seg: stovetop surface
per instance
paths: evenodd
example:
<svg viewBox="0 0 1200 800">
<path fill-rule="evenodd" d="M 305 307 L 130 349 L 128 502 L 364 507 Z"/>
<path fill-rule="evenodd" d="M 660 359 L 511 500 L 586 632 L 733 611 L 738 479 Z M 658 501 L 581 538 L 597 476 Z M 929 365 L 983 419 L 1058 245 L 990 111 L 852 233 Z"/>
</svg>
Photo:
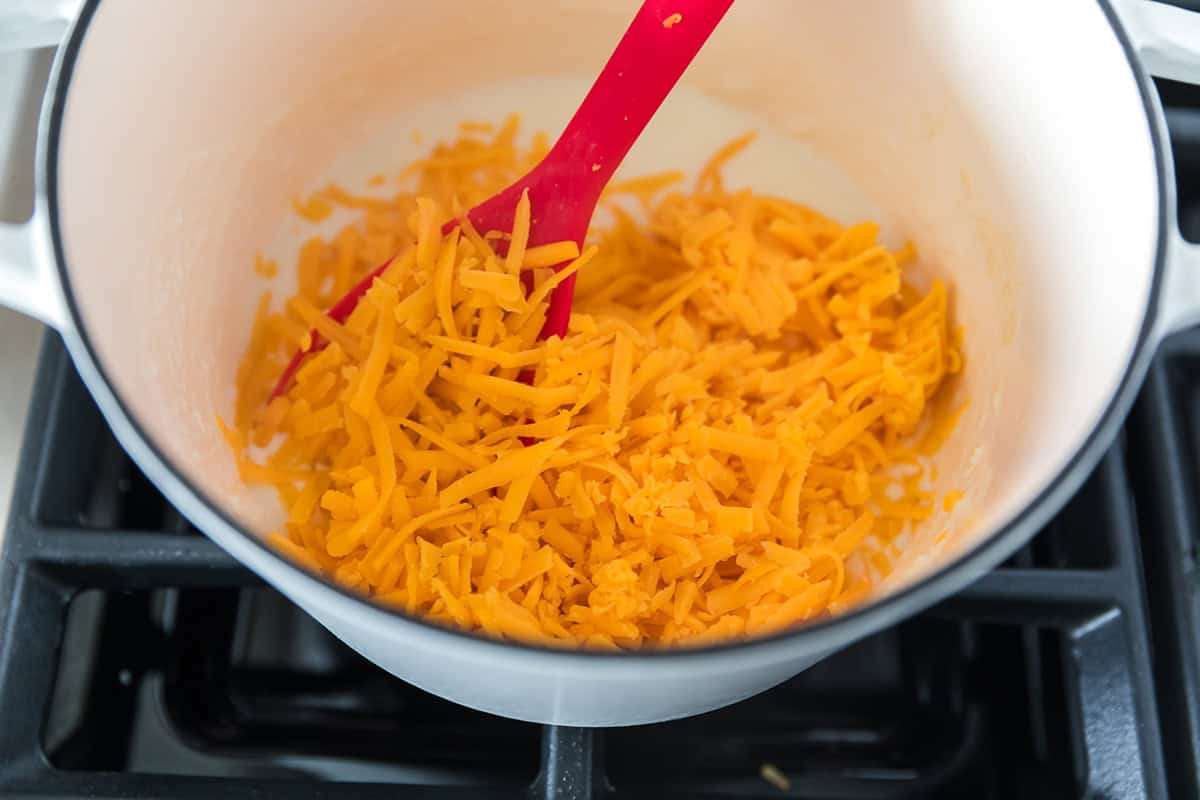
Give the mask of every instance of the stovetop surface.
<svg viewBox="0 0 1200 800">
<path fill-rule="evenodd" d="M 1114 798 L 1200 797 L 1200 539 L 1200 330 L 1176 336 L 1163 346 L 1125 431 L 1082 490 L 1049 527 L 1003 567 L 926 613 L 856 644 L 770 692 L 717 712 L 672 723 L 598 731 L 541 726 L 488 716 L 435 698 L 373 667 L 199 534 L 159 495 L 118 446 L 80 382 L 56 336 L 44 344 L 0 574 L 0 797 L 157 798 L 737 798 Z M 1184 228 L 1200 240 L 1200 111 L 1171 112 Z M 1192 101 L 1192 91 L 1168 86 L 1167 100 Z"/>
<path fill-rule="evenodd" d="M 1167 782 L 1138 547 L 1139 533 L 1127 446 L 1117 445 L 1061 517 L 1007 565 L 933 610 L 837 654 L 773 691 L 720 711 L 672 723 L 596 732 L 545 727 L 488 716 L 429 696 L 367 663 L 191 528 L 138 471 L 104 425 L 57 339 L 49 338 L 44 349 L 26 451 L 29 463 L 19 482 L 0 583 L 11 598 L 0 657 L 0 790 L 52 797 L 254 797 L 294 789 L 318 797 L 632 797 L 979 798 L 1156 797 Z M 785 777 L 786 792 L 762 776 Z"/>
</svg>

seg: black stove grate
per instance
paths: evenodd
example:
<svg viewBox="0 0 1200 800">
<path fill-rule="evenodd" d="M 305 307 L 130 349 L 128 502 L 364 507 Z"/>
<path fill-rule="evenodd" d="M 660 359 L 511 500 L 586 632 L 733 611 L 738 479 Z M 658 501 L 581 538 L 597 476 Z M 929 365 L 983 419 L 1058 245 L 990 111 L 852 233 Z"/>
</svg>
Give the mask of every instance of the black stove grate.
<svg viewBox="0 0 1200 800">
<path fill-rule="evenodd" d="M 8 599 L 0 658 L 0 796 L 128 798 L 251 798 L 297 794 L 319 798 L 604 798 L 962 798 L 1163 797 L 1166 783 L 1141 586 L 1137 530 L 1123 447 L 1115 447 L 1078 497 L 1042 536 L 1004 567 L 932 611 L 850 647 L 777 689 L 722 711 L 667 724 L 601 731 L 544 727 L 491 717 L 430 697 L 368 664 L 195 531 L 166 504 L 114 443 L 55 336 L 46 341 L 0 574 L 0 596 Z M 770 764 L 791 783 L 785 792 L 761 776 Z"/>
<path fill-rule="evenodd" d="M 720 711 L 673 723 L 598 731 L 531 725 L 477 713 L 427 695 L 368 664 L 198 533 L 165 502 L 115 443 L 54 335 L 45 342 L 0 569 L 0 798 L 94 798 L 479 798 L 804 798 L 828 800 L 1200 797 L 1200 526 L 1200 334 L 1199 330 L 1173 339 L 1160 355 L 1126 433 L 1059 518 L 1006 565 L 924 615 L 862 641 L 772 691 Z M 1200 116 L 1175 113 L 1183 219 L 1200 234 Z"/>
<path fill-rule="evenodd" d="M 1200 798 L 1200 328 L 1170 337 L 1161 348 L 1128 424 L 1131 460 L 1152 467 L 1135 472 L 1133 485 L 1141 501 L 1138 511 L 1144 535 L 1145 567 L 1156 657 L 1155 666 L 1167 764 L 1180 766 L 1169 774 L 1171 797 Z M 1179 223 L 1186 239 L 1200 244 L 1200 89 L 1175 85 L 1169 97 L 1192 100 L 1193 108 L 1169 110 L 1179 191 Z"/>
</svg>

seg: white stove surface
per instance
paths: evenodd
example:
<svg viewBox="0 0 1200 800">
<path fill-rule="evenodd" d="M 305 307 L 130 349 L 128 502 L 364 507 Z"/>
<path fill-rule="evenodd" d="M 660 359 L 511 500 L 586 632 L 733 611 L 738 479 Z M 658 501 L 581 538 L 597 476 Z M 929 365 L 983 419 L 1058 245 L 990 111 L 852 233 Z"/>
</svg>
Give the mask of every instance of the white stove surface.
<svg viewBox="0 0 1200 800">
<path fill-rule="evenodd" d="M 52 50 L 0 53 L 0 210 L 0 222 L 21 222 L 29 217 L 33 200 L 33 170 L 37 116 L 52 57 Z M 36 363 L 36 358 L 44 327 L 29 318 L 0 307 L 0 538 L 4 534 Z"/>
</svg>

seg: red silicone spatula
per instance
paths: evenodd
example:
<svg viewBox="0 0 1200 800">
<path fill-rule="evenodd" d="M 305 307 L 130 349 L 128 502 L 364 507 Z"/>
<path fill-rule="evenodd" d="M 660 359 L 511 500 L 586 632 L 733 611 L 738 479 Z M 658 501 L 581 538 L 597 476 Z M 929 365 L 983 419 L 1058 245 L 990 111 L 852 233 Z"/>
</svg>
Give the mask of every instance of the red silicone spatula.
<svg viewBox="0 0 1200 800">
<path fill-rule="evenodd" d="M 499 193 L 470 210 L 467 215 L 476 230 L 509 232 L 522 191 L 529 190 L 531 212 L 529 247 L 572 239 L 581 247 L 600 194 L 633 144 L 734 0 L 645 0 L 593 86 L 549 153 L 533 170 Z M 566 334 L 576 277 L 572 274 L 552 292 L 542 337 Z M 326 312 L 331 319 L 342 323 L 389 262 L 384 262 Z M 305 354 L 324 346 L 314 330 L 311 347 L 296 354 L 276 383 L 272 397 L 283 394 Z M 443 231 L 450 232 L 458 223 L 453 219 L 445 224 Z"/>
</svg>

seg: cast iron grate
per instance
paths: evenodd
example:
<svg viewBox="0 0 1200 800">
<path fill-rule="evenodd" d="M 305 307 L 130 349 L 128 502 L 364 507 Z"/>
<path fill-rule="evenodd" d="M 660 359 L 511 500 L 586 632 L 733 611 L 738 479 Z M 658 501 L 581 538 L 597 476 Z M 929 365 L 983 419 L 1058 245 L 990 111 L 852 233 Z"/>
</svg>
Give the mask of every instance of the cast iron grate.
<svg viewBox="0 0 1200 800">
<path fill-rule="evenodd" d="M 1144 466 L 1133 472 L 1133 486 L 1139 497 L 1138 516 L 1144 532 L 1143 542 L 1148 599 L 1156 657 L 1155 678 L 1158 689 L 1165 755 L 1170 770 L 1170 797 L 1200 798 L 1200 514 L 1200 328 L 1168 338 L 1160 350 L 1128 424 L 1130 462 Z M 1200 244 L 1200 96 L 1193 87 L 1185 87 L 1195 104 L 1193 108 L 1169 110 L 1179 192 L 1179 223 L 1186 239 Z"/>
<path fill-rule="evenodd" d="M 961 798 L 1163 797 L 1166 782 L 1144 614 L 1136 525 L 1123 448 L 1114 448 L 1078 497 L 1032 546 L 952 601 L 846 650 L 769 693 L 700 718 L 605 732 L 537 726 L 478 714 L 422 693 L 363 661 L 178 518 L 114 444 L 55 336 L 46 341 L 0 573 L 0 631 L 0 797 L 239 798 L 300 795 L 317 798 L 773 798 Z M 787 793 L 760 777 L 767 763 L 789 777 Z"/>
</svg>

